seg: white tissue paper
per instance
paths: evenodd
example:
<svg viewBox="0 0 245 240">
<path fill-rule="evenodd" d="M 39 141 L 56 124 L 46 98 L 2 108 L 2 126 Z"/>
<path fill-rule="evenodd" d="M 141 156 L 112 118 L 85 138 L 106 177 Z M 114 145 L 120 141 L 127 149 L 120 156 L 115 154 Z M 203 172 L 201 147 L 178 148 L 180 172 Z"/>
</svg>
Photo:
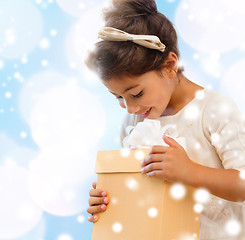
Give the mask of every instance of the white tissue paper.
<svg viewBox="0 0 245 240">
<path fill-rule="evenodd" d="M 127 126 L 126 131 L 128 136 L 125 137 L 123 141 L 123 147 L 133 149 L 151 147 L 155 145 L 169 146 L 164 142 L 163 138 L 163 135 L 166 135 L 172 138 L 176 141 L 186 150 L 186 145 L 185 138 L 181 137 L 179 137 L 178 130 L 177 130 L 175 125 L 169 125 L 171 124 L 165 125 L 163 128 L 161 125 L 160 120 L 144 119 L 144 121 L 143 122 L 139 122 L 135 127 L 133 126 Z"/>
</svg>

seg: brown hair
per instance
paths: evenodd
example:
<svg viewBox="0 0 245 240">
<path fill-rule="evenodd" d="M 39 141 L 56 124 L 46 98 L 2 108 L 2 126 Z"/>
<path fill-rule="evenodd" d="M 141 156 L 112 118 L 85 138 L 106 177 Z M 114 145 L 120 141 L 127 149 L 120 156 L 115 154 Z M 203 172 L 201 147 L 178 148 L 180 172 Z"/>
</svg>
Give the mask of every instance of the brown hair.
<svg viewBox="0 0 245 240">
<path fill-rule="evenodd" d="M 154 0 L 112 0 L 112 6 L 104 10 L 105 27 L 113 27 L 132 34 L 155 35 L 159 37 L 162 43 L 166 45 L 166 48 L 164 52 L 146 48 L 129 41 L 125 42 L 107 41 L 101 41 L 96 43 L 94 51 L 90 53 L 86 61 L 87 66 L 96 71 L 102 80 L 107 80 L 114 77 L 119 78 L 120 76 L 131 75 L 135 76 L 140 75 L 152 70 L 160 70 L 164 61 L 168 56 L 170 52 L 174 52 L 179 58 L 179 51 L 177 45 L 177 35 L 172 23 L 166 18 L 166 16 L 158 12 L 156 4 Z M 179 68 L 177 72 L 181 73 L 184 69 Z"/>
</svg>

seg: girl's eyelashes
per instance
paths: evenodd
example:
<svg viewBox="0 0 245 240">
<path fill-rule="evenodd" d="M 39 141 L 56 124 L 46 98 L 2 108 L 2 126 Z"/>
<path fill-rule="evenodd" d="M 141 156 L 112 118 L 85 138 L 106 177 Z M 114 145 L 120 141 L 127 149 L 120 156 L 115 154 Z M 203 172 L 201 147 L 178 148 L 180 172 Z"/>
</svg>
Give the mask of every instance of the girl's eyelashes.
<svg viewBox="0 0 245 240">
<path fill-rule="evenodd" d="M 143 91 L 141 91 L 136 95 L 131 95 L 135 98 L 138 98 L 143 95 Z M 124 97 L 118 96 L 120 97 L 116 97 L 116 99 L 122 99 Z"/>
<path fill-rule="evenodd" d="M 134 98 L 138 98 L 143 95 L 143 91 L 140 91 L 137 95 L 133 95 Z"/>
</svg>

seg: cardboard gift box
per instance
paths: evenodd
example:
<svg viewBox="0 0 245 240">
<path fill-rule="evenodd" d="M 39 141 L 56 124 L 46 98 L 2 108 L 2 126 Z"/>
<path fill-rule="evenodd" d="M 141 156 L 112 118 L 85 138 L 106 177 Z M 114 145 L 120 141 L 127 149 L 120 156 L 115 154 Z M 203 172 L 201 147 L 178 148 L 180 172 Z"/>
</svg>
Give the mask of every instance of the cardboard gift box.
<svg viewBox="0 0 245 240">
<path fill-rule="evenodd" d="M 141 168 L 140 162 L 148 155 L 150 148 L 129 150 L 127 157 L 121 150 L 103 151 L 98 152 L 95 171 L 98 175 L 97 184 L 97 189 L 105 190 L 110 200 L 106 211 L 98 214 L 99 220 L 93 224 L 92 236 L 92 240 L 171 240 L 194 239 L 198 239 L 199 235 L 200 215 L 194 211 L 194 203 L 193 194 L 196 189 L 189 186 L 185 186 L 186 194 L 183 198 L 178 200 L 172 197 L 170 191 L 173 184 L 156 177 L 150 177 L 140 172 Z"/>
</svg>

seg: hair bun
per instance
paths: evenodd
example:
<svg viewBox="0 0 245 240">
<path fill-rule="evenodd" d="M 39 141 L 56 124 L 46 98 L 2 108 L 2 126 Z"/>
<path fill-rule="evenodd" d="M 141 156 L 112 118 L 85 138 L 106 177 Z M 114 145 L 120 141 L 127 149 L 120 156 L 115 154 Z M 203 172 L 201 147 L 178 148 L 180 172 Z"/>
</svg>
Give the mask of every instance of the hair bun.
<svg viewBox="0 0 245 240">
<path fill-rule="evenodd" d="M 112 17 L 116 17 L 116 15 L 122 17 L 124 16 L 127 17 L 138 15 L 150 15 L 158 13 L 156 4 L 154 0 L 112 0 L 112 5 L 104 11 L 104 17 L 106 21 Z"/>
<path fill-rule="evenodd" d="M 133 9 L 134 9 L 137 14 L 154 14 L 158 12 L 156 4 L 154 0 L 130 0 L 126 3 Z"/>
</svg>

